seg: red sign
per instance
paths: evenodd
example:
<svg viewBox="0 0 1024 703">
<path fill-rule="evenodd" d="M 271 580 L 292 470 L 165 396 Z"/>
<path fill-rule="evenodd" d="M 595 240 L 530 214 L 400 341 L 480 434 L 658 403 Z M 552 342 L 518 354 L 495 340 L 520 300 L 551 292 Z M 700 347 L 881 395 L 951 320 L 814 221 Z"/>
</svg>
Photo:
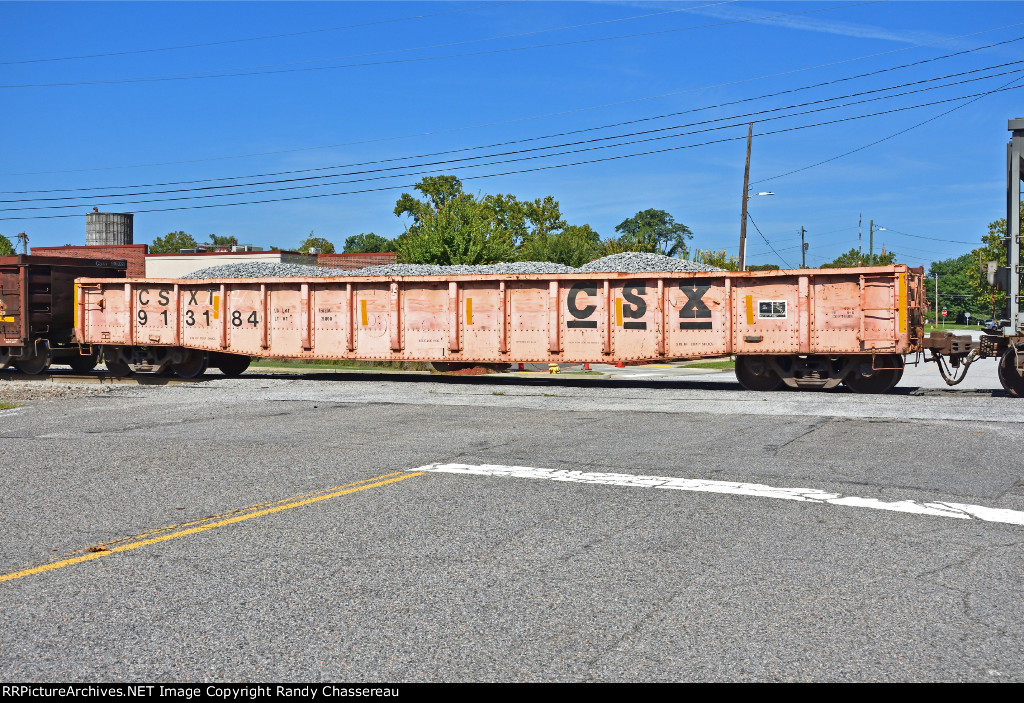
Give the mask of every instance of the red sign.
<svg viewBox="0 0 1024 703">
<path fill-rule="evenodd" d="M 947 309 L 944 308 L 942 311 L 942 316 L 947 316 Z"/>
</svg>

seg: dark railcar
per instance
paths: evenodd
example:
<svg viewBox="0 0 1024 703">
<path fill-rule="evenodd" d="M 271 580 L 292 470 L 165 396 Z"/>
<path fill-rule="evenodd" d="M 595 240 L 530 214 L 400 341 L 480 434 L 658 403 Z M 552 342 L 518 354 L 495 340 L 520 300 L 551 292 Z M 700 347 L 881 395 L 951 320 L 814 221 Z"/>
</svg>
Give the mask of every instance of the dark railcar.
<svg viewBox="0 0 1024 703">
<path fill-rule="evenodd" d="M 66 364 L 79 371 L 90 371 L 98 362 L 98 351 L 91 346 L 81 344 L 75 333 L 76 309 L 75 278 L 87 276 L 123 278 L 126 272 L 126 261 L 120 260 L 86 259 L 67 257 L 21 255 L 0 257 L 0 370 L 12 365 L 24 373 L 37 374 L 43 372 L 53 363 Z"/>
</svg>

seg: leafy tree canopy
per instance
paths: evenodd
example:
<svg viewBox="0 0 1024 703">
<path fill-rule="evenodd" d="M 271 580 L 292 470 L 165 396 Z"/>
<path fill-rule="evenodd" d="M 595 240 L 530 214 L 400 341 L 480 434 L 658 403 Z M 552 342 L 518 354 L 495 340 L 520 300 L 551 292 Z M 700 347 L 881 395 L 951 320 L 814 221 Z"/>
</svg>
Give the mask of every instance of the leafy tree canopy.
<svg viewBox="0 0 1024 703">
<path fill-rule="evenodd" d="M 368 253 L 391 252 L 396 251 L 396 245 L 394 241 L 371 232 L 372 233 L 363 233 L 347 237 L 344 246 L 344 253 Z"/>
<path fill-rule="evenodd" d="M 958 317 L 963 317 L 964 312 L 970 312 L 973 317 L 978 318 L 991 308 L 987 295 L 974 293 L 970 285 L 971 271 L 978 268 L 978 257 L 971 251 L 960 256 L 934 262 L 930 265 L 925 281 L 927 299 L 931 307 L 935 307 L 935 276 L 938 275 L 939 297 L 938 301 L 939 311 L 945 307 L 948 311 L 947 322 L 951 322 Z M 930 316 L 934 316 L 934 309 Z"/>
<path fill-rule="evenodd" d="M 482 205 L 470 196 L 462 196 L 446 200 L 434 215 L 424 214 L 415 229 L 410 228 L 396 240 L 399 261 L 406 263 L 416 263 L 446 265 L 465 264 L 485 264 L 513 260 L 515 256 L 515 247 L 508 233 L 499 230 Z"/>
<path fill-rule="evenodd" d="M 233 246 L 239 244 L 236 236 L 224 236 L 213 234 L 208 235 L 212 246 Z"/>
<path fill-rule="evenodd" d="M 549 261 L 569 266 L 578 267 L 600 256 L 602 245 L 599 234 L 588 225 L 565 225 L 561 231 L 544 234 L 536 233 L 520 245 L 519 258 L 525 261 Z"/>
<path fill-rule="evenodd" d="M 821 268 L 838 268 L 861 267 L 890 265 L 896 263 L 896 256 L 894 252 L 885 252 L 884 250 L 879 254 L 870 254 L 865 252 L 859 251 L 855 248 L 851 248 L 851 250 L 841 255 L 831 262 L 822 265 Z"/>
<path fill-rule="evenodd" d="M 321 254 L 331 254 L 335 253 L 335 246 L 331 242 L 324 238 L 315 236 L 312 230 L 309 235 L 298 247 L 298 251 L 305 254 L 309 253 L 311 249 L 315 248 L 319 249 Z"/>
<path fill-rule="evenodd" d="M 995 260 L 999 266 L 1007 266 L 1007 257 L 1005 241 L 1007 234 L 1007 223 L 1005 217 L 989 223 L 987 234 L 982 237 L 982 246 L 970 252 L 977 265 L 970 268 L 967 273 L 968 283 L 976 298 L 984 302 L 983 314 L 986 318 L 994 315 L 997 318 L 1003 318 L 1007 309 L 1007 291 L 996 291 L 987 284 L 987 263 Z M 1021 221 L 1024 222 L 1024 204 L 1021 206 Z"/>
<path fill-rule="evenodd" d="M 423 218 L 442 209 L 447 203 L 464 195 L 461 180 L 452 175 L 425 176 L 414 188 L 425 196 L 427 200 L 420 200 L 407 193 L 403 193 L 398 200 L 394 209 L 394 214 L 399 217 L 406 215 L 413 217 L 414 226 L 419 224 Z"/>
<path fill-rule="evenodd" d="M 656 253 L 684 258 L 688 255 L 686 241 L 694 235 L 685 224 L 675 222 L 674 217 L 664 210 L 648 209 L 636 213 L 633 217 L 628 218 L 614 228 L 620 233 L 619 242 L 622 251 L 638 251 Z"/>
<path fill-rule="evenodd" d="M 738 258 L 727 254 L 725 249 L 713 250 L 709 249 L 705 250 L 698 249 L 694 254 L 693 261 L 726 270 L 733 271 L 738 270 Z"/>
<path fill-rule="evenodd" d="M 177 253 L 182 249 L 195 248 L 197 244 L 196 240 L 190 235 L 183 231 L 169 232 L 165 237 L 156 237 L 148 249 L 149 253 Z"/>
<path fill-rule="evenodd" d="M 0 256 L 8 256 L 15 255 L 15 249 L 10 239 L 0 233 Z"/>
</svg>

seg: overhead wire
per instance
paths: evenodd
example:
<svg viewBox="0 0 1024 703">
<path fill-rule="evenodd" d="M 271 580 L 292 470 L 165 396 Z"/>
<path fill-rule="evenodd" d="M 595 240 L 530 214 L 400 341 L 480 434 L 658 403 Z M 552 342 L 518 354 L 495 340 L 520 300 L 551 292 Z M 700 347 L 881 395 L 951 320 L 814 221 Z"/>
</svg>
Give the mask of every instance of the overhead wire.
<svg viewBox="0 0 1024 703">
<path fill-rule="evenodd" d="M 838 109 L 876 100 L 889 99 L 1017 73 L 1016 69 L 923 88 L 822 108 L 773 117 L 762 117 L 775 113 L 857 97 L 887 92 L 907 87 L 971 75 L 1009 66 L 1024 64 L 1022 60 L 895 85 L 724 117 L 588 139 L 428 163 L 412 164 L 360 171 L 336 172 L 341 169 L 378 165 L 496 148 L 556 138 L 655 119 L 651 118 L 616 123 L 596 128 L 587 128 L 559 133 L 417 155 L 261 174 L 124 186 L 110 186 L 18 191 L 4 191 L 3 194 L 20 195 L 78 192 L 82 195 L 52 196 L 12 199 L 0 199 L 0 203 L 37 202 L 107 198 L 252 187 L 262 185 L 319 180 L 386 171 L 435 166 L 448 166 L 460 162 L 557 149 L 584 144 L 623 139 L 683 129 L 733 120 L 759 117 L 758 122 L 802 115 L 827 109 Z M 141 188 L 208 183 L 316 172 L 333 171 L 327 174 L 242 183 L 234 183 L 157 191 L 147 191 L 116 194 L 98 192 L 118 188 Z M 746 101 L 742 100 L 718 105 L 698 108 L 659 117 L 677 116 Z M 707 130 L 695 130 L 668 137 L 685 136 Z"/>
<path fill-rule="evenodd" d="M 481 175 L 466 175 L 462 180 L 470 180 L 512 175 L 585 165 L 663 153 L 745 139 L 742 135 L 683 145 L 627 154 L 623 154 L 567 163 L 542 165 L 529 168 Z M 259 204 L 385 191 L 409 187 L 415 184 L 410 183 L 350 191 L 312 194 L 248 201 L 138 210 L 135 212 L 157 212 Z M 762 133 L 761 136 L 767 136 L 899 112 L 974 97 L 969 95 L 860 115 L 838 118 L 828 121 L 783 128 Z M 82 216 L 79 214 L 45 215 L 0 217 L 3 220 L 44 219 Z M 206 197 L 230 197 L 228 193 L 212 196 L 203 196 L 165 199 L 152 202 L 165 202 L 177 200 L 193 200 Z M 384 176 L 364 179 L 355 179 L 350 183 L 395 178 L 399 176 Z M 506 163 L 547 157 L 533 156 L 501 162 Z M 605 147 L 592 147 L 571 152 L 576 153 Z M 980 96 L 991 94 L 994 90 L 976 94 Z M 54 206 L 46 209 L 58 209 L 66 206 Z M 421 174 L 402 174 L 406 177 Z M 115 205 L 123 205 L 127 203 L 111 203 Z M 650 141 L 655 138 L 639 141 Z M 1014 90 L 1024 86 L 1017 86 Z"/>
<path fill-rule="evenodd" d="M 489 9 L 514 4 L 513 2 L 497 2 L 440 12 L 379 20 L 353 24 L 275 34 L 164 47 L 130 50 L 82 55 L 6 61 L 0 61 L 0 66 L 21 65 L 134 55 L 211 47 L 301 36 L 374 26 L 470 12 L 482 9 Z"/>
<path fill-rule="evenodd" d="M 1024 25 L 1024 21 L 1012 24 L 928 42 L 838 61 L 695 88 L 591 106 L 498 121 L 388 137 L 383 137 L 307 147 L 185 160 L 76 169 L 10 173 L 5 175 L 16 176 L 42 175 L 151 167 L 259 157 L 326 149 L 443 134 L 459 131 L 491 127 L 567 115 L 708 90 L 844 64 L 891 54 Z M 856 78 L 958 56 L 1019 41 L 1024 37 L 1018 37 L 1013 39 L 986 45 L 937 57 L 851 77 Z"/>
<path fill-rule="evenodd" d="M 786 259 L 782 257 L 760 230 L 749 211 L 747 211 L 747 217 L 765 243 L 778 258 L 789 268 L 794 268 Z"/>
<path fill-rule="evenodd" d="M 233 73 L 177 74 L 110 79 L 0 85 L 0 89 L 15 89 L 65 87 L 92 85 L 121 85 L 125 84 L 230 78 L 345 69 L 472 57 L 594 43 L 614 40 L 640 38 L 774 19 L 848 8 L 877 3 L 883 0 L 867 0 L 862 2 L 811 9 L 802 11 L 678 28 L 674 28 L 606 37 L 588 38 L 563 42 L 555 42 L 518 47 L 511 47 L 426 57 L 415 57 L 328 66 L 309 66 L 298 68 L 282 68 L 267 70 L 237 70 Z"/>
</svg>

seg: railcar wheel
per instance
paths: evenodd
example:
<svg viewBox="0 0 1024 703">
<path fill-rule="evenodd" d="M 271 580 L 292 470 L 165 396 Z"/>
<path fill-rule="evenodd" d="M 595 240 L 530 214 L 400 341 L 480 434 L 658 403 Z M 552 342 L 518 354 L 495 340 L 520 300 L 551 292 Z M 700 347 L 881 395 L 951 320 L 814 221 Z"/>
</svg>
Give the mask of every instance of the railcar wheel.
<svg viewBox="0 0 1024 703">
<path fill-rule="evenodd" d="M 132 374 L 132 370 L 128 364 L 120 359 L 116 351 L 112 352 L 106 349 L 103 353 L 103 361 L 109 373 L 117 377 L 126 377 Z"/>
<path fill-rule="evenodd" d="M 21 372 L 30 375 L 36 375 L 42 373 L 48 369 L 50 365 L 50 358 L 48 354 L 30 356 L 13 360 L 13 365 Z"/>
<path fill-rule="evenodd" d="M 67 357 L 65 362 L 73 370 L 80 373 L 87 373 L 93 370 L 99 362 L 99 355 L 98 351 L 94 351 L 91 355 L 81 355 L 77 354 Z"/>
<path fill-rule="evenodd" d="M 200 351 L 192 350 L 183 361 L 176 364 L 171 364 L 171 367 L 176 375 L 181 378 L 188 379 L 196 378 L 204 374 L 208 365 L 208 357 L 206 353 Z"/>
<path fill-rule="evenodd" d="M 237 377 L 247 370 L 251 362 L 251 357 L 243 355 L 220 353 L 216 353 L 211 355 L 209 362 L 210 365 L 218 369 L 225 375 L 231 377 Z"/>
<path fill-rule="evenodd" d="M 898 355 L 885 355 L 876 357 L 874 362 L 870 358 L 854 366 L 853 370 L 847 375 L 843 382 L 851 391 L 861 394 L 881 394 L 889 392 L 902 378 L 904 362 L 902 357 Z M 873 367 L 877 365 L 892 368 L 877 369 Z"/>
<path fill-rule="evenodd" d="M 778 390 L 783 384 L 781 377 L 771 368 L 768 357 L 760 356 L 737 356 L 735 367 L 735 373 L 738 380 L 743 387 L 748 390 L 766 392 Z"/>
<path fill-rule="evenodd" d="M 1018 397 L 1024 397 L 1024 376 L 1016 369 L 1016 355 L 1020 354 L 1024 355 L 1024 344 L 1017 346 L 1016 350 L 1012 347 L 1008 348 L 999 361 L 998 366 L 998 377 L 1003 387 L 1011 396 Z"/>
</svg>

